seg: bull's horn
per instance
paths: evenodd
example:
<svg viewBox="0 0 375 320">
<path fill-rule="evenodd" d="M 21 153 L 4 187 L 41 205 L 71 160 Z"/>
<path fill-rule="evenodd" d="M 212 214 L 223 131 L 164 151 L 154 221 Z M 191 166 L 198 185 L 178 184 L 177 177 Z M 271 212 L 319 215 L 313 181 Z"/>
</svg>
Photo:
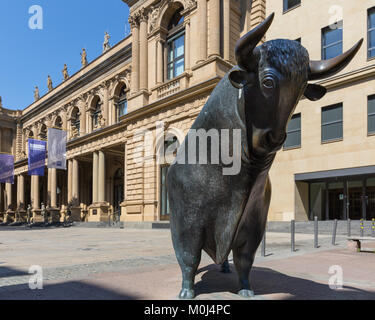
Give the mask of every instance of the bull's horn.
<svg viewBox="0 0 375 320">
<path fill-rule="evenodd" d="M 347 66 L 354 57 L 360 48 L 363 42 L 363 38 L 355 44 L 351 49 L 340 55 L 334 58 L 328 60 L 314 61 L 310 61 L 310 69 L 309 80 L 316 80 L 328 77 L 340 71 Z"/>
<path fill-rule="evenodd" d="M 236 44 L 235 52 L 236 60 L 238 64 L 241 68 L 246 70 L 251 71 L 252 67 L 252 58 L 254 49 L 261 40 L 271 25 L 274 18 L 274 12 L 271 15 L 255 28 L 250 31 L 245 35 L 238 40 Z"/>
</svg>

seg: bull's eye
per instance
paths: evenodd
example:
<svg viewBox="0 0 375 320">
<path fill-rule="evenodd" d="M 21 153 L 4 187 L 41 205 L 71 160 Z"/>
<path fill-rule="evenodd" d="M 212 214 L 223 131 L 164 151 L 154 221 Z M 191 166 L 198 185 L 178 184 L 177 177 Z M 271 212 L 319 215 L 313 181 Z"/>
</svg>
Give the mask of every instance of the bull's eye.
<svg viewBox="0 0 375 320">
<path fill-rule="evenodd" d="M 263 80 L 263 86 L 268 89 L 273 89 L 275 86 L 273 79 L 269 78 L 267 78 Z"/>
</svg>

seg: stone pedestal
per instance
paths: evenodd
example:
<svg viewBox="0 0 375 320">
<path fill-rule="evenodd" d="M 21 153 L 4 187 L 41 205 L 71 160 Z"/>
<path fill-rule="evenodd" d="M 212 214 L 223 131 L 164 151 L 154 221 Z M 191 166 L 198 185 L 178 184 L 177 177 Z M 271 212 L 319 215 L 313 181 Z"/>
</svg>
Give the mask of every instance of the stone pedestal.
<svg viewBox="0 0 375 320">
<path fill-rule="evenodd" d="M 81 207 L 73 207 L 71 210 L 71 220 L 73 221 L 80 222 L 81 220 Z"/>
<path fill-rule="evenodd" d="M 90 206 L 89 207 L 89 215 L 87 221 L 90 222 L 106 222 L 108 221 L 109 207 L 110 207 L 108 203 L 106 202 L 100 202 L 96 203 L 95 203 Z"/>
<path fill-rule="evenodd" d="M 56 208 L 50 208 L 48 209 L 49 215 L 49 222 L 56 223 L 60 221 L 60 209 Z"/>
<path fill-rule="evenodd" d="M 27 222 L 27 211 L 25 210 L 18 210 L 15 215 L 16 222 Z"/>
<path fill-rule="evenodd" d="M 37 223 L 44 222 L 44 217 L 43 217 L 41 209 L 33 209 L 32 212 L 32 221 L 33 223 Z"/>
<path fill-rule="evenodd" d="M 15 222 L 15 212 L 10 210 L 9 210 L 5 213 L 4 222 L 9 223 Z"/>
</svg>

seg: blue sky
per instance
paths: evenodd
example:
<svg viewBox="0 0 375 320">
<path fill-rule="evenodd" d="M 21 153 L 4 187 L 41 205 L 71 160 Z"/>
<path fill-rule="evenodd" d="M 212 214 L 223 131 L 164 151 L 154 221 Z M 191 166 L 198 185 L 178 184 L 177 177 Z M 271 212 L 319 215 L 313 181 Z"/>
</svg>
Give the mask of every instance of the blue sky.
<svg viewBox="0 0 375 320">
<path fill-rule="evenodd" d="M 42 97 L 47 91 L 47 75 L 51 76 L 55 88 L 62 80 L 62 70 L 65 62 L 68 66 L 70 76 L 80 69 L 81 63 L 80 53 L 82 48 L 86 48 L 89 63 L 101 54 L 105 30 L 111 35 L 110 43 L 112 46 L 122 40 L 130 31 L 128 20 L 129 7 L 121 0 L 1 0 L 0 21 L 0 95 L 3 101 L 3 107 L 11 109 L 23 109 L 34 101 L 34 87 L 38 86 Z M 43 10 L 43 30 L 33 30 L 29 28 L 29 21 L 33 14 L 29 14 L 29 8 L 34 5 L 39 5 Z"/>
</svg>

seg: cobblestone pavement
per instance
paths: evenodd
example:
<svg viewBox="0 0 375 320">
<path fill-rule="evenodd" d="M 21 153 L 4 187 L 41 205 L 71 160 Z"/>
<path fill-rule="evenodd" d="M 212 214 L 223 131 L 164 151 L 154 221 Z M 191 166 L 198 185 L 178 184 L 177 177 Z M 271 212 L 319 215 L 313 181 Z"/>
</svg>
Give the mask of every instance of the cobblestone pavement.
<svg viewBox="0 0 375 320">
<path fill-rule="evenodd" d="M 0 228 L 0 299 L 175 299 L 181 282 L 180 271 L 174 255 L 169 230 L 146 230 L 103 228 L 59 228 L 39 229 L 11 228 Z M 296 234 L 296 252 L 290 252 L 290 234 L 269 232 L 266 238 L 266 256 L 262 257 L 258 250 L 252 274 L 252 285 L 257 295 L 255 299 L 353 299 L 366 298 L 375 299 L 375 275 L 370 271 L 375 269 L 375 242 L 364 243 L 366 253 L 353 253 L 346 250 L 346 237 L 337 236 L 336 246 L 332 246 L 330 235 L 320 235 L 318 249 L 313 248 L 313 234 Z M 197 299 L 238 299 L 236 274 L 232 265 L 232 273 L 227 275 L 219 272 L 219 266 L 214 265 L 207 255 L 203 254 L 199 272 L 196 279 L 196 287 Z M 344 289 L 340 291 L 328 289 L 329 275 L 328 270 L 331 265 L 341 265 L 344 273 Z M 30 290 L 28 284 L 30 279 L 29 268 L 33 265 L 41 266 L 43 271 L 44 290 Z"/>
</svg>

